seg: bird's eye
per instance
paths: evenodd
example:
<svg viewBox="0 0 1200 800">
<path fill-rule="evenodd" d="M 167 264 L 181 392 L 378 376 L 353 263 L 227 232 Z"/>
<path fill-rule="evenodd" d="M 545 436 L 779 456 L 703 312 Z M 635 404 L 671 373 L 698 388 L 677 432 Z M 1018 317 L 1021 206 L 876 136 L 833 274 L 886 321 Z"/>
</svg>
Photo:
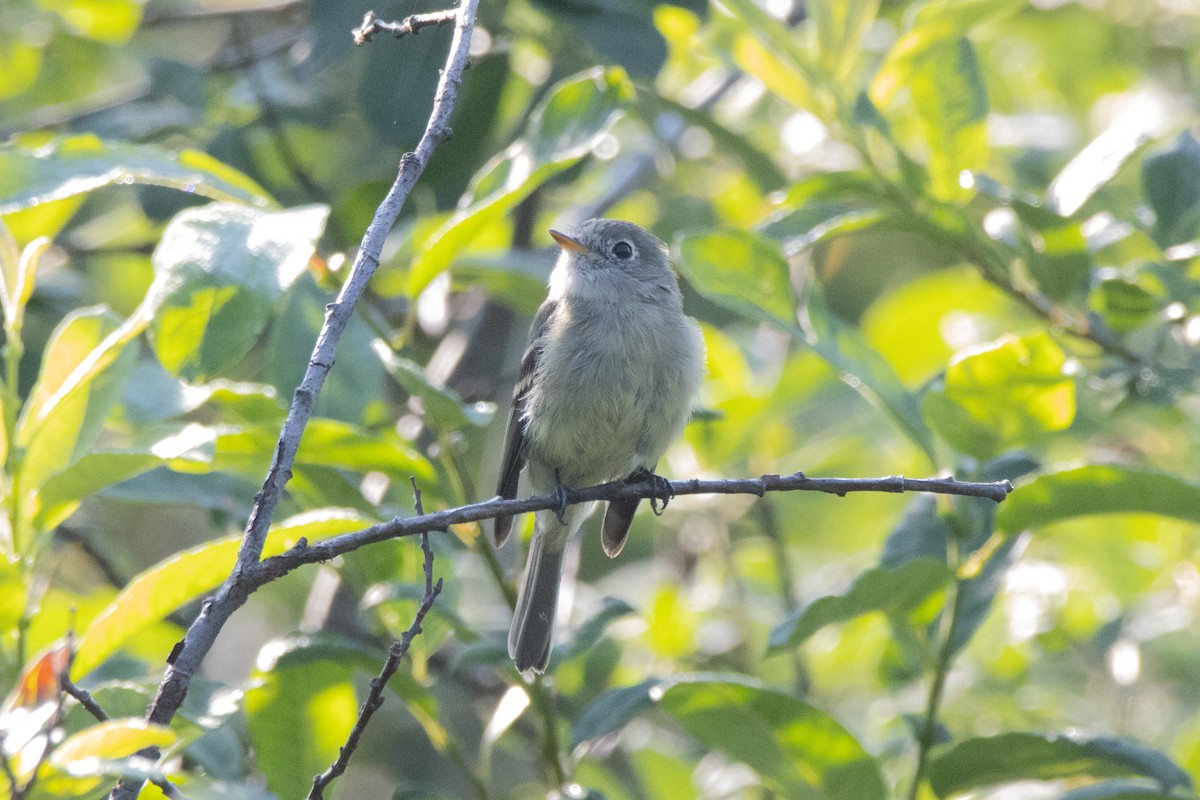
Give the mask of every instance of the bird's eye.
<svg viewBox="0 0 1200 800">
<path fill-rule="evenodd" d="M 633 247 L 628 242 L 620 241 L 613 245 L 611 251 L 614 257 L 620 260 L 627 260 L 633 256 Z"/>
</svg>

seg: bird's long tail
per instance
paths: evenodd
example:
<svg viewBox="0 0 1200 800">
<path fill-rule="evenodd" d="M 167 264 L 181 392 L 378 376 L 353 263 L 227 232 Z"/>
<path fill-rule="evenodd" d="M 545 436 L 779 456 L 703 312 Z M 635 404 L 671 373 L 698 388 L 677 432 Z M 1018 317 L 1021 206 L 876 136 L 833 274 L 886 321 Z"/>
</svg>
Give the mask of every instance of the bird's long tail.
<svg viewBox="0 0 1200 800">
<path fill-rule="evenodd" d="M 567 524 L 562 524 L 553 511 L 537 512 L 522 588 L 519 594 L 508 638 L 508 651 L 518 671 L 532 670 L 543 673 L 549 659 L 557 607 L 564 552 L 572 528 L 569 511 Z"/>
</svg>

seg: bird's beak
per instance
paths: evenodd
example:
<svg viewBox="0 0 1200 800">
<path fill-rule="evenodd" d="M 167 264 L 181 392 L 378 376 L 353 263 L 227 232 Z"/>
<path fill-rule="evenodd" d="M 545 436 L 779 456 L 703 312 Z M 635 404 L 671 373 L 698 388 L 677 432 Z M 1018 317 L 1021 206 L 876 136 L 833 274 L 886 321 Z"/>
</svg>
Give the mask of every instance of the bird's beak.
<svg viewBox="0 0 1200 800">
<path fill-rule="evenodd" d="M 558 243 L 563 250 L 572 251 L 578 253 L 585 253 L 590 252 L 588 248 L 576 239 L 555 230 L 550 230 L 549 233 L 556 243 Z"/>
</svg>

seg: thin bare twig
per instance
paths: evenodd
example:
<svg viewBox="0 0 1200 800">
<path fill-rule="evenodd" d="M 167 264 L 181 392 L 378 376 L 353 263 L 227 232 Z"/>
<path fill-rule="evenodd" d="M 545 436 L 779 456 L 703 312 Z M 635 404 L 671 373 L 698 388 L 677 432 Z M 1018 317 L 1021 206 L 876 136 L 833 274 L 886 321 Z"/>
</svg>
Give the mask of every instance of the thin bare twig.
<svg viewBox="0 0 1200 800">
<path fill-rule="evenodd" d="M 103 722 L 110 720 L 109 715 L 101 708 L 88 691 L 79 687 L 71 680 L 65 671 L 60 680 L 61 689 L 73 698 L 98 721 Z"/>
<path fill-rule="evenodd" d="M 435 149 L 452 135 L 449 122 L 469 56 L 469 48 L 479 0 L 464 0 L 452 14 L 456 22 L 447 58 L 438 83 L 427 126 L 414 151 L 404 155 L 396 178 L 363 236 L 353 267 L 335 302 L 327 306 L 325 322 L 319 334 L 303 380 L 295 392 L 263 486 L 255 498 L 234 567 L 229 577 L 208 601 L 173 652 L 163 679 L 146 716 L 150 723 L 167 725 L 181 706 L 193 677 L 227 620 L 258 585 L 247 579 L 259 563 L 266 534 L 291 471 L 302 435 L 312 413 L 317 396 L 333 364 L 337 344 L 350 319 L 354 307 L 377 268 L 382 247 L 416 181 L 423 172 Z M 143 782 L 139 777 L 120 780 L 111 795 L 112 800 L 134 800 Z M 140 755 L 157 757 L 157 749 L 148 749 Z"/>
<path fill-rule="evenodd" d="M 447 10 L 411 15 L 398 22 L 387 22 L 378 20 L 373 10 L 366 13 L 360 26 L 351 31 L 356 45 L 361 45 L 371 41 L 374 35 L 381 32 L 390 33 L 398 39 L 406 35 L 417 35 L 423 28 L 443 25 L 454 20 L 457 12 L 452 10 Z"/>
<path fill-rule="evenodd" d="M 307 800 L 323 800 L 325 788 L 345 771 L 373 714 L 384 703 L 383 692 L 389 680 L 398 669 L 414 638 L 422 632 L 422 623 L 441 591 L 443 584 L 442 579 L 433 580 L 433 553 L 429 543 L 428 533 L 421 533 L 421 545 L 424 556 L 425 589 L 421 602 L 408 629 L 392 645 L 386 660 L 378 675 L 371 680 L 369 694 L 360 709 L 356 721 L 336 759 L 324 772 L 315 777 Z M 418 516 L 423 516 L 421 496 L 414 479 L 415 505 Z"/>
</svg>

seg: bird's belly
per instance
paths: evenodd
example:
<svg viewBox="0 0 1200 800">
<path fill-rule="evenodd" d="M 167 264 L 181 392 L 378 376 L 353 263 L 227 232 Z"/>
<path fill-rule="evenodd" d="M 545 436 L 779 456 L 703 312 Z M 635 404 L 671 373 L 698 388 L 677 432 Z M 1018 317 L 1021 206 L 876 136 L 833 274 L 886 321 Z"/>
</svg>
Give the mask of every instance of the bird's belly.
<svg viewBox="0 0 1200 800">
<path fill-rule="evenodd" d="M 647 411 L 639 406 L 637 388 L 604 381 L 575 381 L 567 387 L 549 386 L 530 416 L 529 439 L 531 465 L 541 464 L 560 473 L 562 482 L 572 486 L 581 487 L 626 476 L 638 466 L 638 445 Z"/>
</svg>

